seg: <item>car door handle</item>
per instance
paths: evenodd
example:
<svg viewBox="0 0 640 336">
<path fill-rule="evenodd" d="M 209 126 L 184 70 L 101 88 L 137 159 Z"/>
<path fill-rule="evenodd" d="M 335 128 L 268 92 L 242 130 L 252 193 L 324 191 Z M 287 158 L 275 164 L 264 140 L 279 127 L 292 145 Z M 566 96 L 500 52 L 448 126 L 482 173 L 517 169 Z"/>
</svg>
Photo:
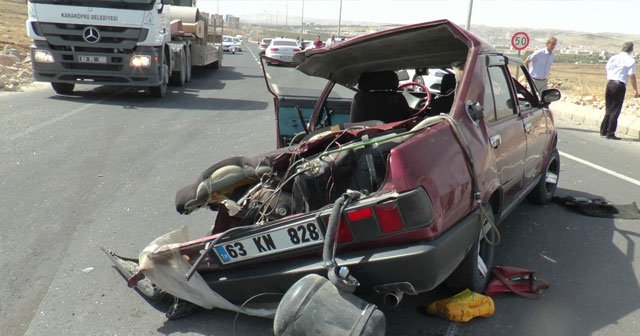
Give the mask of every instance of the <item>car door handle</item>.
<svg viewBox="0 0 640 336">
<path fill-rule="evenodd" d="M 495 134 L 497 135 L 494 135 L 489 138 L 490 144 L 493 148 L 498 148 L 501 144 L 501 137 L 499 134 Z"/>
<path fill-rule="evenodd" d="M 526 133 L 531 133 L 532 129 L 532 123 L 528 121 L 524 123 L 524 128 Z"/>
</svg>

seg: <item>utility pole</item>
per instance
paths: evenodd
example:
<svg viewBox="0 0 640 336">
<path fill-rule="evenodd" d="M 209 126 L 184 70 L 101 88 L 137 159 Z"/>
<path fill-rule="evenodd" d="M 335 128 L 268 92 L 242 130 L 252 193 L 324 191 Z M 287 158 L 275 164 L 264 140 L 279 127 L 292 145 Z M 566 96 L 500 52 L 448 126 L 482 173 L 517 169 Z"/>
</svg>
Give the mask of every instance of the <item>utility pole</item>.
<svg viewBox="0 0 640 336">
<path fill-rule="evenodd" d="M 337 36 L 340 36 L 341 26 L 341 18 L 342 4 L 342 0 L 340 0 L 339 15 L 338 25 Z"/>
<path fill-rule="evenodd" d="M 470 31 L 470 25 L 472 13 L 473 4 L 473 0 L 469 0 L 469 7 L 467 21 L 466 25 L 466 29 Z"/>
<path fill-rule="evenodd" d="M 303 26 L 304 22 L 304 0 L 302 0 L 302 5 L 301 22 L 301 28 L 300 33 L 301 35 L 304 34 Z"/>
</svg>

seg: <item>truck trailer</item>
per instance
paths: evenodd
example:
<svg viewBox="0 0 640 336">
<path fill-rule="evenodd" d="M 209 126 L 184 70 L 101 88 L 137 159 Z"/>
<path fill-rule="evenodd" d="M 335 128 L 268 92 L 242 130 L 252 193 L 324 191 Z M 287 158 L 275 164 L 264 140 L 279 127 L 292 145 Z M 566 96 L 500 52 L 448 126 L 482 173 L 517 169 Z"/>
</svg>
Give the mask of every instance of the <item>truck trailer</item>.
<svg viewBox="0 0 640 336">
<path fill-rule="evenodd" d="M 192 66 L 210 66 L 217 69 L 221 66 L 223 54 L 221 43 L 224 22 L 216 15 L 210 18 L 208 14 L 199 11 L 194 0 L 103 0 L 90 2 L 81 0 L 28 0 L 28 15 L 26 26 L 28 36 L 33 39 L 31 54 L 34 80 L 48 82 L 58 94 L 71 94 L 77 84 L 89 84 L 146 87 L 154 97 L 165 97 L 168 84 L 181 86 L 190 80 Z"/>
</svg>

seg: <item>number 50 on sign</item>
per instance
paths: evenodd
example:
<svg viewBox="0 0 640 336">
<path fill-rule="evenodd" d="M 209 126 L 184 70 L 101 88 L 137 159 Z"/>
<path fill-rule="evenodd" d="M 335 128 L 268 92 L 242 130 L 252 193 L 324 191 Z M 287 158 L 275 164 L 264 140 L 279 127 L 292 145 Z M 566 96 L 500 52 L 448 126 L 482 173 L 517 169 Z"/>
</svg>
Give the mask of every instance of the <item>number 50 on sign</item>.
<svg viewBox="0 0 640 336">
<path fill-rule="evenodd" d="M 511 43 L 514 49 L 519 50 L 517 51 L 523 50 L 529 45 L 530 39 L 528 35 L 524 32 L 517 32 L 512 36 Z"/>
</svg>

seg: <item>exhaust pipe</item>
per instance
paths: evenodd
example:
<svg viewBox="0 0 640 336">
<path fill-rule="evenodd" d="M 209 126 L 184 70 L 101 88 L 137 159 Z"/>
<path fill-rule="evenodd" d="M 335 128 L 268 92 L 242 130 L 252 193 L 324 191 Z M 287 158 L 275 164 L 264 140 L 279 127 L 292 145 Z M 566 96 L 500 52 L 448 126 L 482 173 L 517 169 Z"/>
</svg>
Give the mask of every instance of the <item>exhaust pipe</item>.
<svg viewBox="0 0 640 336">
<path fill-rule="evenodd" d="M 386 305 L 390 307 L 394 307 L 398 306 L 403 297 L 403 292 L 399 291 L 398 292 L 386 293 L 383 297 L 383 301 Z"/>
</svg>

